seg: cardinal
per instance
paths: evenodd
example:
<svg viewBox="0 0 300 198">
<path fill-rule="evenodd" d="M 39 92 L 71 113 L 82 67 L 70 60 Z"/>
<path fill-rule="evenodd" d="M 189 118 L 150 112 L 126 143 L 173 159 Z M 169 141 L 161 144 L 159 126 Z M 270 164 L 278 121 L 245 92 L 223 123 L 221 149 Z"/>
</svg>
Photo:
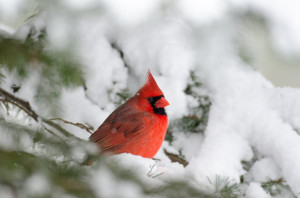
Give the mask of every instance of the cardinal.
<svg viewBox="0 0 300 198">
<path fill-rule="evenodd" d="M 149 69 L 148 74 L 147 81 L 137 93 L 126 102 L 111 113 L 98 129 L 90 136 L 90 141 L 96 143 L 99 147 L 102 153 L 109 154 L 129 153 L 147 158 L 153 158 L 160 148 L 165 137 L 168 125 L 168 120 L 165 108 L 169 103 L 165 98 L 164 94 L 158 86 Z"/>
</svg>

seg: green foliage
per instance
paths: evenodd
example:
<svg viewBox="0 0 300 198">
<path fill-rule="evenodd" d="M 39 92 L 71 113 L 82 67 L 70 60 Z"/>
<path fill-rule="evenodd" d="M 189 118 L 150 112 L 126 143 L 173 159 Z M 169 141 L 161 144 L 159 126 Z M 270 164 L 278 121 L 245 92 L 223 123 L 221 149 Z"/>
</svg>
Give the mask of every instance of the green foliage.
<svg viewBox="0 0 300 198">
<path fill-rule="evenodd" d="M 259 155 L 257 150 L 254 148 L 252 148 L 253 154 L 253 156 L 251 160 L 247 161 L 244 160 L 242 161 L 241 162 L 242 165 L 244 170 L 247 172 L 249 172 L 252 167 L 254 164 L 258 159 L 258 155 Z"/>
<path fill-rule="evenodd" d="M 4 81 L 5 77 L 2 73 L 0 73 L 0 84 L 3 83 L 3 81 Z M 1 71 L 0 71 L 1 72 Z"/>
<path fill-rule="evenodd" d="M 135 170 L 129 167 L 124 167 L 113 160 L 99 155 L 97 150 L 92 149 L 94 145 L 70 135 L 68 131 L 64 130 L 62 126 L 43 119 L 38 125 L 34 124 L 34 120 L 27 125 L 21 125 L 16 122 L 10 122 L 0 119 L 0 135 L 9 140 L 9 150 L 6 149 L 0 141 L 0 187 L 4 187 L 10 189 L 18 197 L 26 198 L 37 197 L 49 197 L 49 198 L 70 196 L 81 198 L 88 197 L 92 198 L 97 196 L 95 191 L 92 187 L 90 175 L 99 168 L 103 169 L 114 177 L 117 183 L 121 182 L 134 184 L 142 192 L 141 197 L 162 197 L 179 198 L 184 197 L 207 198 L 215 198 L 220 197 L 229 198 L 233 191 L 233 187 L 226 184 L 221 190 L 214 194 L 207 194 L 189 183 L 188 178 L 184 178 L 176 180 L 167 181 L 163 184 L 159 186 L 155 186 L 149 185 L 143 181 L 142 177 L 138 175 Z M 37 195 L 32 186 L 36 180 L 47 186 L 41 188 Z M 93 167 L 85 165 L 94 160 Z M 15 111 L 15 108 L 11 107 L 5 111 Z M 25 139 L 28 143 L 24 145 L 21 144 Z M 235 198 L 235 196 L 230 197 Z"/>
<path fill-rule="evenodd" d="M 208 96 L 200 93 L 202 92 L 198 89 L 203 89 L 203 85 L 199 80 L 194 71 L 190 71 L 190 81 L 187 86 L 185 90 L 185 94 L 192 96 L 195 100 L 196 98 L 197 105 L 195 106 L 190 106 L 190 115 L 188 116 L 184 116 L 181 121 L 182 126 L 184 131 L 199 132 L 204 132 L 206 126 L 208 121 L 208 116 L 211 104 L 210 100 Z"/>
<path fill-rule="evenodd" d="M 159 187 L 152 187 L 142 181 L 136 174 L 134 169 L 127 169 L 121 166 L 117 163 L 112 163 L 112 161 L 97 155 L 89 154 L 88 150 L 84 150 L 85 157 L 79 161 L 72 157 L 72 149 L 82 148 L 87 143 L 82 140 L 76 140 L 72 138 L 68 142 L 61 139 L 50 135 L 46 135 L 46 131 L 43 130 L 39 131 L 30 131 L 27 133 L 36 133 L 32 136 L 36 145 L 46 150 L 45 153 L 40 152 L 36 155 L 24 151 L 12 150 L 6 150 L 0 147 L 0 186 L 9 188 L 14 194 L 21 195 L 19 197 L 47 197 L 52 198 L 56 197 L 69 196 L 81 198 L 88 197 L 92 198 L 97 197 L 94 190 L 91 186 L 89 179 L 91 171 L 101 167 L 112 174 L 116 178 L 117 182 L 127 182 L 135 184 L 143 192 L 145 196 L 178 198 L 185 197 L 209 198 L 220 197 L 216 195 L 210 195 L 200 191 L 194 187 L 190 186 L 187 181 L 171 181 Z M 36 195 L 29 185 L 34 177 L 38 177 L 46 183 L 48 189 L 43 189 Z M 81 164 L 86 159 L 94 159 L 93 167 L 87 167 Z M 25 133 L 19 126 L 11 125 L 21 133 Z M 54 159 L 61 159 L 62 156 L 63 161 Z M 36 139 L 37 135 L 40 138 Z"/>
<path fill-rule="evenodd" d="M 282 178 L 280 178 L 276 180 L 270 180 L 266 182 L 261 183 L 261 187 L 269 194 L 272 196 L 279 197 L 295 198 L 295 197 L 292 192 L 286 181 Z M 243 175 L 241 177 L 241 184 L 249 184 L 251 181 L 252 183 L 252 175 L 251 177 L 247 176 L 247 174 L 252 174 L 250 170 L 253 166 L 258 160 L 262 158 L 261 154 L 259 154 L 257 150 L 253 148 L 253 152 L 254 154 L 251 160 L 247 161 L 243 161 L 241 162 L 244 170 L 246 171 L 246 175 Z"/>
<path fill-rule="evenodd" d="M 49 107 L 50 113 L 56 115 L 59 108 L 58 104 L 53 102 L 60 96 L 63 87 L 68 87 L 83 86 L 84 84 L 83 73 L 79 64 L 72 57 L 72 53 L 70 50 L 60 51 L 51 50 L 47 41 L 47 34 L 46 29 L 37 30 L 33 27 L 31 27 L 26 39 L 22 41 L 14 37 L 0 37 L 0 67 L 5 68 L 10 72 L 14 72 L 22 81 L 34 75 L 38 75 L 36 77 L 39 81 L 39 83 L 31 89 L 35 89 L 35 97 L 38 103 L 41 103 L 48 107 Z M 0 76 L 1 80 L 4 78 L 3 72 Z"/>
<path fill-rule="evenodd" d="M 53 192 L 63 189 L 65 195 L 66 194 L 73 195 L 77 197 L 96 197 L 88 184 L 81 178 L 85 173 L 81 167 L 77 166 L 64 165 L 63 163 L 57 163 L 53 161 L 46 158 L 41 157 L 37 157 L 31 154 L 25 152 L 19 151 L 6 151 L 0 149 L 0 156 L 1 160 L 0 165 L 0 185 L 10 187 L 14 193 L 21 195 L 23 190 L 30 179 L 33 175 L 41 175 L 47 182 L 51 190 L 51 191 L 46 190 L 35 197 L 57 197 L 57 194 Z M 21 197 L 30 197 L 35 196 L 31 193 L 29 188 L 27 192 L 29 191 L 28 196 L 24 195 Z"/>
<path fill-rule="evenodd" d="M 96 197 L 88 182 L 84 178 L 89 174 L 81 163 L 85 158 L 95 158 L 93 153 L 89 152 L 89 146 L 88 142 L 72 137 L 67 138 L 57 130 L 44 123 L 38 128 L 0 120 L 0 134 L 7 139 L 10 146 L 8 151 L 0 142 L 0 186 L 9 188 L 18 197 L 47 197 L 51 198 L 69 195 L 77 197 Z M 27 189 L 28 185 L 34 176 L 41 178 L 46 182 L 46 188 L 37 195 L 33 192 L 31 188 Z M 83 158 L 79 161 L 74 155 L 74 149 L 83 153 Z M 28 144 L 21 145 L 26 140 Z M 32 153 L 27 152 L 29 147 Z M 38 186 L 39 184 L 34 184 Z"/>
<path fill-rule="evenodd" d="M 4 187 L 10 190 L 14 197 L 40 197 L 50 198 L 59 197 L 93 198 L 97 196 L 91 181 L 92 173 L 97 173 L 97 169 L 103 169 L 114 177 L 117 183 L 121 182 L 134 184 L 145 197 L 165 197 L 180 198 L 184 197 L 207 198 L 232 198 L 243 197 L 239 184 L 230 182 L 229 178 L 216 177 L 211 183 L 214 187 L 215 193 L 209 194 L 203 192 L 194 184 L 190 183 L 191 178 L 183 178 L 171 181 L 163 181 L 161 185 L 149 186 L 134 169 L 125 168 L 98 154 L 89 142 L 76 138 L 61 125 L 39 116 L 37 123 L 28 114 L 22 122 L 17 119 L 22 114 L 28 113 L 15 104 L 6 102 L 0 97 L 0 189 Z M 25 40 L 20 40 L 14 37 L 0 37 L 0 83 L 5 80 L 5 75 L 1 73 L 4 69 L 17 75 L 23 82 L 34 75 L 38 82 L 34 89 L 36 102 L 46 105 L 44 111 L 49 110 L 53 116 L 59 108 L 59 98 L 64 87 L 84 86 L 84 74 L 80 65 L 74 58 L 71 50 L 56 50 L 51 48 L 47 40 L 47 29 L 38 30 L 32 26 Z M 205 87 L 195 72 L 191 71 L 188 85 L 184 91 L 187 96 L 195 102 L 189 105 L 189 114 L 170 123 L 166 139 L 172 143 L 172 132 L 182 132 L 203 133 L 207 124 L 211 102 L 206 92 Z M 273 196 L 280 195 L 284 190 L 291 191 L 284 180 L 264 182 L 261 186 Z M 111 101 L 118 105 L 123 104 L 131 95 L 128 89 L 114 90 L 107 90 Z M 241 44 L 239 54 L 240 58 L 249 64 L 253 59 Z M 257 159 L 242 162 L 244 169 L 248 172 Z M 32 185 L 39 187 L 39 182 L 33 183 L 31 181 L 39 181 L 47 186 L 37 193 L 33 190 Z M 119 52 L 122 59 L 124 54 L 118 46 L 112 45 Z M 39 14 L 34 14 L 27 20 L 34 20 Z M 150 175 L 151 179 L 158 179 L 160 175 Z M 174 157 L 185 159 L 184 157 L 179 150 L 179 155 Z M 93 167 L 85 165 L 94 160 Z M 124 66 L 129 66 L 124 60 Z"/>
<path fill-rule="evenodd" d="M 150 193 L 150 195 L 154 195 L 159 196 L 173 198 L 180 198 L 184 197 L 193 198 L 218 198 L 219 196 L 215 194 L 208 194 L 200 191 L 194 187 L 191 186 L 187 184 L 188 183 L 183 181 L 179 181 L 177 182 L 170 182 L 168 183 L 163 187 L 159 189 L 157 189 L 156 193 Z"/>
<path fill-rule="evenodd" d="M 217 175 L 215 178 L 214 182 L 212 182 L 208 177 L 209 182 L 215 186 L 215 193 L 219 194 L 221 198 L 237 198 L 241 196 L 240 187 L 239 189 L 239 184 L 231 182 L 228 177 L 221 177 Z"/>
<path fill-rule="evenodd" d="M 189 108 L 189 115 L 184 116 L 180 119 L 174 120 L 170 123 L 166 137 L 167 140 L 171 142 L 173 138 L 172 136 L 172 132 L 174 131 L 178 131 L 200 133 L 204 132 L 205 129 L 208 121 L 209 112 L 211 104 L 209 97 L 205 94 L 203 92 L 204 89 L 202 84 L 199 79 L 196 75 L 194 71 L 190 71 L 190 77 L 189 82 L 185 90 L 185 94 L 191 97 L 195 100 L 195 104 L 191 104 L 188 108 Z"/>
<path fill-rule="evenodd" d="M 125 89 L 123 89 L 116 93 L 117 98 L 114 103 L 120 106 L 122 104 L 126 102 L 131 96 L 129 91 L 126 87 Z"/>
<path fill-rule="evenodd" d="M 276 196 L 281 195 L 282 192 L 284 191 L 291 192 L 291 190 L 287 183 L 281 178 L 277 180 L 271 180 L 267 182 L 265 182 L 261 184 L 262 188 L 272 196 Z M 293 197 L 295 197 L 294 195 Z"/>
</svg>

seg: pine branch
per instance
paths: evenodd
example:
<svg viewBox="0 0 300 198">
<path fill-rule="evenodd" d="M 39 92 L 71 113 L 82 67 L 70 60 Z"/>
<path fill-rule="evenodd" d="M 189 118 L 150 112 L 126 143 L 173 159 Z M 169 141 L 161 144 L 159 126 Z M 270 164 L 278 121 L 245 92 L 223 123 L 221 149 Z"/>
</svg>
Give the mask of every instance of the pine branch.
<svg viewBox="0 0 300 198">
<path fill-rule="evenodd" d="M 22 110 L 35 120 L 37 123 L 38 121 L 38 117 L 44 123 L 52 127 L 67 137 L 72 137 L 76 139 L 80 139 L 78 138 L 69 132 L 59 125 L 50 120 L 43 118 L 40 116 L 34 111 L 32 109 L 29 102 L 19 98 L 9 93 L 0 87 L 0 96 L 1 96 L 5 99 L 0 99 L 0 102 L 4 103 L 8 103 L 12 104 L 16 106 Z M 48 132 L 51 131 L 51 130 L 46 127 L 45 127 Z M 75 126 L 83 125 L 83 126 L 85 125 L 79 123 Z"/>
<path fill-rule="evenodd" d="M 263 183 L 262 182 L 262 186 L 264 186 L 276 184 L 280 184 L 284 181 L 283 178 L 280 178 L 276 180 L 271 180 L 267 182 Z"/>
<path fill-rule="evenodd" d="M 38 121 L 38 116 L 32 109 L 29 103 L 30 102 L 28 102 L 16 97 L 8 92 L 4 90 L 0 87 L 0 95 L 1 95 L 5 98 L 0 100 L 3 102 L 5 102 L 13 104 L 13 105 L 17 106 L 24 111 L 31 117 L 36 121 Z"/>
<path fill-rule="evenodd" d="M 121 50 L 120 46 L 113 42 L 111 42 L 111 47 L 117 51 L 118 53 L 119 51 L 120 57 L 121 58 L 123 62 L 125 67 L 129 68 L 129 64 L 126 62 L 124 53 L 122 49 Z"/>
</svg>

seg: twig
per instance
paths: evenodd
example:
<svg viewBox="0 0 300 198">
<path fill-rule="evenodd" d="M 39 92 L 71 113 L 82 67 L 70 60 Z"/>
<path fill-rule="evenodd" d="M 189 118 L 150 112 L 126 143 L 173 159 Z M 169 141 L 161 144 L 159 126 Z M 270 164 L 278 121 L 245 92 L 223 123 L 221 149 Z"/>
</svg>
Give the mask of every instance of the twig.
<svg viewBox="0 0 300 198">
<path fill-rule="evenodd" d="M 156 175 L 152 176 L 152 178 L 155 178 L 165 173 L 163 172 L 161 173 L 160 173 Z"/>
<path fill-rule="evenodd" d="M 37 121 L 37 118 L 34 117 L 30 111 L 27 111 L 29 110 L 25 108 L 19 104 L 15 102 L 5 99 L 0 99 L 0 102 L 5 103 L 3 104 L 8 103 L 9 103 L 16 106 L 20 109 L 22 110 L 36 121 Z"/>
<path fill-rule="evenodd" d="M 4 101 L 3 99 L 0 101 L 4 102 L 8 102 L 17 106 L 24 111 L 36 121 L 38 121 L 38 115 L 32 110 L 30 105 L 29 102 L 23 100 L 19 98 L 18 98 L 6 91 L 1 88 L 0 89 L 0 96 L 1 94 L 4 98 Z"/>
<path fill-rule="evenodd" d="M 0 95 L 2 95 L 4 99 L 0 99 L 1 102 L 6 103 L 10 103 L 16 106 L 21 109 L 25 112 L 37 122 L 38 122 L 38 118 L 41 118 L 42 121 L 55 129 L 60 132 L 67 137 L 72 137 L 76 139 L 80 139 L 78 138 L 63 128 L 59 125 L 50 120 L 43 118 L 40 116 L 39 116 L 32 110 L 30 105 L 29 102 L 23 100 L 11 94 L 4 90 L 0 87 Z M 49 132 L 48 129 L 47 131 Z"/>
<path fill-rule="evenodd" d="M 269 185 L 280 184 L 285 181 L 282 179 L 284 178 L 280 178 L 276 180 L 271 180 L 264 183 L 262 183 L 262 185 L 263 187 Z"/>
<path fill-rule="evenodd" d="M 43 124 L 44 129 L 57 138 L 64 142 L 65 142 L 63 138 L 62 138 L 56 134 L 55 135 L 55 131 L 54 133 L 53 131 L 49 129 Z"/>
<path fill-rule="evenodd" d="M 154 163 L 151 167 L 150 165 L 150 170 L 147 175 L 148 177 L 152 177 L 152 174 L 151 173 L 154 167 L 157 163 L 157 161 L 155 161 L 155 165 Z"/>
<path fill-rule="evenodd" d="M 50 120 L 43 118 L 42 117 L 42 121 L 50 126 L 54 128 L 60 132 L 67 137 L 72 137 L 79 140 L 80 138 L 77 137 L 66 130 L 59 125 Z"/>
<path fill-rule="evenodd" d="M 64 122 L 64 123 L 76 126 L 86 130 L 86 131 L 91 134 L 94 133 L 90 130 L 93 130 L 93 127 L 89 127 L 84 125 L 85 124 L 80 123 L 76 122 L 78 123 L 75 123 L 65 120 L 61 118 L 54 118 L 50 119 L 51 121 L 54 120 L 58 120 Z"/>
<path fill-rule="evenodd" d="M 152 170 L 153 172 L 153 169 L 156 165 L 158 161 L 161 161 L 159 160 L 155 160 L 155 163 L 151 166 L 150 164 L 150 170 L 147 174 L 148 177 L 154 178 L 159 176 L 163 174 L 165 173 L 163 172 L 156 174 L 158 175 L 153 175 Z"/>
<path fill-rule="evenodd" d="M 120 46 L 115 43 L 115 42 L 111 42 L 111 47 L 117 51 L 118 51 L 120 55 L 120 59 L 121 58 L 123 62 L 125 67 L 129 68 L 129 66 L 127 62 L 125 60 L 124 54 L 123 50 L 119 47 Z"/>
</svg>

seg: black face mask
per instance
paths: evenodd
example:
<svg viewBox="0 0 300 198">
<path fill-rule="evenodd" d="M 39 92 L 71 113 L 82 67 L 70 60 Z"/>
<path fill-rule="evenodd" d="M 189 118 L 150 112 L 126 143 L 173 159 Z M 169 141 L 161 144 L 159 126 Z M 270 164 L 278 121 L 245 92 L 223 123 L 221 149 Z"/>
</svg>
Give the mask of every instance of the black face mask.
<svg viewBox="0 0 300 198">
<path fill-rule="evenodd" d="M 148 101 L 151 105 L 153 109 L 153 112 L 160 115 L 164 115 L 167 116 L 167 115 L 164 108 L 157 108 L 155 105 L 155 103 L 161 98 L 165 96 L 163 95 L 159 95 L 161 96 L 151 97 L 147 98 Z"/>
</svg>

